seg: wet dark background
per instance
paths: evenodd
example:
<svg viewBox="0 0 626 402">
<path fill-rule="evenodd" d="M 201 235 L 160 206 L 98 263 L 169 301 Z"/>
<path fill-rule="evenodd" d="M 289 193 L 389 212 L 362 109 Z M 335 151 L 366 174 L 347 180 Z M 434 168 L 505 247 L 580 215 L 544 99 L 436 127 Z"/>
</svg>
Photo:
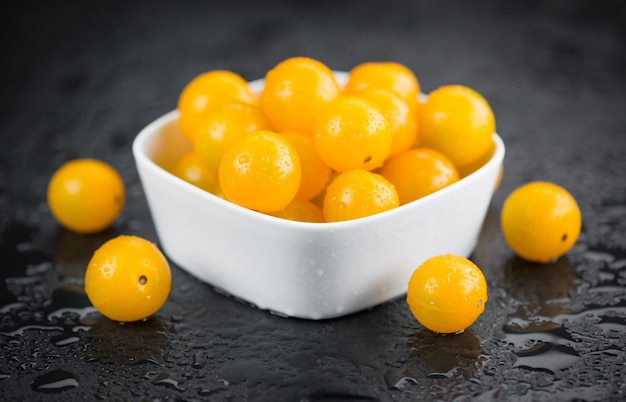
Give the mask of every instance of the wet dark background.
<svg viewBox="0 0 626 402">
<path fill-rule="evenodd" d="M 181 2 L 173 1 L 8 2 L 0 16 L 0 119 L 0 400 L 279 400 L 294 401 L 455 400 L 623 400 L 626 396 L 626 122 L 626 6 L 624 1 L 390 1 L 348 1 Z M 103 318 L 91 307 L 82 289 L 82 274 L 93 251 L 106 240 L 120 233 L 135 234 L 158 242 L 131 154 L 131 141 L 144 125 L 175 107 L 179 91 L 193 76 L 210 69 L 232 69 L 248 79 L 257 79 L 282 59 L 299 54 L 316 58 L 338 71 L 369 60 L 396 60 L 414 69 L 426 93 L 443 84 L 459 83 L 475 88 L 489 100 L 497 116 L 497 128 L 507 147 L 504 178 L 490 208 L 473 260 L 484 270 L 489 284 L 489 301 L 481 318 L 460 336 L 436 336 L 418 325 L 401 299 L 340 319 L 315 322 L 278 317 L 227 298 L 173 265 L 173 290 L 162 310 L 146 322 L 120 325 Z M 563 258 L 548 267 L 517 260 L 503 242 L 498 218 L 503 199 L 516 187 L 530 180 L 549 180 L 564 186 L 578 199 L 583 215 L 583 230 L 577 245 Z M 54 170 L 66 160 L 78 157 L 95 157 L 111 163 L 124 176 L 129 200 L 120 218 L 107 233 L 82 237 L 61 229 L 50 216 L 45 201 L 46 184 Z"/>
</svg>

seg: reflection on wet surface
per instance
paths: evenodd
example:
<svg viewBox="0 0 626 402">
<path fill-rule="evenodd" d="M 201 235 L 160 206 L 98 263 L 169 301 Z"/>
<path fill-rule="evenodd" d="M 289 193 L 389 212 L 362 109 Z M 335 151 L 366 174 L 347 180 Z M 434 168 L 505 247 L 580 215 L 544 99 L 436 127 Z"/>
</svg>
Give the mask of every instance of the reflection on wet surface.
<svg viewBox="0 0 626 402">
<path fill-rule="evenodd" d="M 145 321 L 123 325 L 106 319 L 91 306 L 83 291 L 82 274 L 92 252 L 116 231 L 93 236 L 81 236 L 63 231 L 45 234 L 27 226 L 12 225 L 2 238 L 2 251 L 11 263 L 5 267 L 0 310 L 0 346 L 5 357 L 0 363 L 0 384 L 12 382 L 38 393 L 55 394 L 70 392 L 102 398 L 115 397 L 115 384 L 136 384 L 138 389 L 148 383 L 155 387 L 154 395 L 183 395 L 195 397 L 216 397 L 261 395 L 269 387 L 279 394 L 282 387 L 297 389 L 289 395 L 307 400 L 338 400 L 358 397 L 364 400 L 376 400 L 388 392 L 450 400 L 471 395 L 478 401 L 524 395 L 528 399 L 541 399 L 541 394 L 559 393 L 585 399 L 598 399 L 623 392 L 616 384 L 626 362 L 626 254 L 622 249 L 591 247 L 584 237 L 568 255 L 549 265 L 533 264 L 506 254 L 506 258 L 485 260 L 486 248 L 479 245 L 474 257 L 483 263 L 490 287 L 490 299 L 485 312 L 474 325 L 459 335 L 437 335 L 416 324 L 402 299 L 341 319 L 318 322 L 281 318 L 224 296 L 172 266 L 175 286 L 163 311 Z M 481 238 L 493 240 L 498 231 L 496 211 L 490 209 Z M 364 383 L 375 384 L 379 394 L 358 393 Z M 347 383 L 341 381 L 342 373 L 354 379 Z M 130 396 L 141 396 L 143 391 L 130 390 Z M 612 385 L 599 387 L 596 382 Z"/>
<path fill-rule="evenodd" d="M 479 367 L 483 358 L 483 353 L 480 342 L 471 329 L 455 335 L 440 335 L 421 328 L 408 338 L 407 364 L 404 368 L 388 370 L 385 374 L 385 382 L 389 389 L 404 390 L 414 387 L 430 387 L 433 379 L 448 381 L 446 392 L 454 392 L 455 387 L 469 389 L 466 384 L 475 383 L 475 372 Z"/>
<path fill-rule="evenodd" d="M 48 393 L 54 393 L 77 387 L 79 384 L 79 377 L 77 374 L 67 370 L 61 369 L 47 372 L 37 377 L 31 384 L 31 388 L 36 391 Z"/>
<path fill-rule="evenodd" d="M 554 317 L 572 312 L 570 299 L 575 293 L 575 284 L 576 276 L 573 268 L 564 257 L 548 266 L 530 263 L 515 257 L 505 266 L 505 277 L 510 287 L 504 289 L 517 305 L 516 310 L 509 315 L 509 320 L 504 326 L 505 336 L 503 340 L 513 346 L 516 357 L 515 367 L 520 367 L 532 370 L 543 371 L 553 374 L 557 371 L 571 366 L 579 356 L 572 346 L 574 340 L 562 324 L 554 321 Z"/>
<path fill-rule="evenodd" d="M 572 367 L 587 354 L 597 355 L 599 351 L 623 347 L 626 339 L 626 289 L 617 279 L 624 275 L 621 251 L 612 253 L 591 251 L 586 250 L 575 255 L 575 262 L 564 257 L 548 267 L 532 264 L 519 259 L 512 259 L 505 268 L 508 286 L 504 288 L 515 304 L 515 309 L 504 326 L 504 341 L 513 346 L 513 350 L 517 357 L 515 367 L 552 373 Z"/>
</svg>

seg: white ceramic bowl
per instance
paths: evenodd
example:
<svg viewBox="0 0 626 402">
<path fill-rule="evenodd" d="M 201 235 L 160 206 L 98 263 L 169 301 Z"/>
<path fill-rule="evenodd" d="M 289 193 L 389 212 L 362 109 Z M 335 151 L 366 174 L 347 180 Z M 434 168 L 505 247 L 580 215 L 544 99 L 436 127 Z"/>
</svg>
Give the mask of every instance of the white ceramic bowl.
<svg viewBox="0 0 626 402">
<path fill-rule="evenodd" d="M 178 128 L 178 112 L 174 110 L 151 123 L 140 132 L 133 143 L 133 154 L 162 249 L 174 263 L 219 290 L 255 306 L 281 315 L 309 319 L 325 319 L 347 315 L 405 295 L 410 276 L 416 267 L 431 256 L 447 253 L 469 256 L 475 248 L 485 215 L 489 205 L 505 151 L 501 138 L 494 132 L 495 153 L 484 166 L 451 186 L 411 203 L 373 216 L 349 221 L 317 224 L 284 220 L 243 208 L 202 190 L 170 174 L 166 169 L 180 156 L 192 148 Z M 249 83 L 253 90 L 261 91 L 263 79 Z M 345 83 L 346 73 L 336 72 L 338 80 Z"/>
</svg>

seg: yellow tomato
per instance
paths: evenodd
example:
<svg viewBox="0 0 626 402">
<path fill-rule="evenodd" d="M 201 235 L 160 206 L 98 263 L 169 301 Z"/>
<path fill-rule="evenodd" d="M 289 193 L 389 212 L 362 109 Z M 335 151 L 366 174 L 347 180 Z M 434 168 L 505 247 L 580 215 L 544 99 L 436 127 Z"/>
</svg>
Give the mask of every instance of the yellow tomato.
<svg viewBox="0 0 626 402">
<path fill-rule="evenodd" d="M 262 109 L 274 129 L 279 132 L 291 130 L 311 135 L 315 117 L 325 105 L 340 95 L 340 88 L 331 70 L 321 62 L 307 57 L 292 57 L 283 61 L 267 72 L 265 79 L 265 83 L 260 99 Z"/>
<path fill-rule="evenodd" d="M 217 170 L 210 167 L 205 163 L 203 158 L 199 156 L 196 152 L 192 150 L 186 153 L 178 159 L 172 168 L 171 173 L 180 178 L 204 190 L 212 193 L 216 195 L 220 195 L 221 191 L 219 188 L 217 177 Z"/>
<path fill-rule="evenodd" d="M 391 91 L 372 87 L 359 92 L 358 96 L 362 97 L 371 101 L 378 110 L 384 115 L 388 122 L 392 133 L 392 142 L 389 157 L 392 157 L 416 145 L 418 135 L 417 116 L 415 112 L 410 107 L 408 103 L 399 96 Z"/>
<path fill-rule="evenodd" d="M 197 123 L 192 132 L 192 141 L 193 147 L 197 154 L 201 156 L 205 163 L 210 167 L 217 170 L 221 158 L 226 149 L 231 145 L 234 140 L 248 133 L 261 130 L 267 130 L 271 127 L 259 107 L 241 103 L 228 103 L 221 106 L 217 107 L 210 113 L 198 119 Z"/>
<path fill-rule="evenodd" d="M 70 230 L 79 233 L 93 233 L 101 231 L 109 227 L 122 211 L 125 201 L 125 190 L 123 180 L 115 169 L 102 161 L 91 159 L 77 159 L 65 163 L 54 173 L 49 182 L 47 190 L 47 202 L 52 214 L 61 225 Z"/>
<path fill-rule="evenodd" d="M 581 230 L 581 212 L 575 199 L 567 190 L 555 184 L 546 182 L 530 182 L 515 189 L 504 202 L 501 214 L 501 228 L 506 242 L 518 256 L 530 261 L 542 263 L 548 263 L 564 255 L 576 242 Z"/>
<path fill-rule="evenodd" d="M 310 200 L 320 194 L 327 184 L 332 171 L 320 158 L 315 148 L 312 136 L 292 131 L 286 131 L 280 133 L 295 149 L 300 159 L 302 172 L 300 186 L 296 198 L 303 200 Z"/>
<path fill-rule="evenodd" d="M 495 130 L 495 120 L 493 112 L 485 98 L 473 89 L 460 85 L 448 85 L 439 88 L 429 94 L 427 99 L 418 109 L 419 142 L 421 146 L 432 148 L 446 155 L 461 172 L 467 170 L 466 166 L 473 164 L 487 153 L 493 143 L 492 136 Z"/>
<path fill-rule="evenodd" d="M 327 222 L 344 221 L 369 216 L 395 208 L 399 206 L 398 194 L 393 184 L 380 175 L 363 169 L 354 169 L 339 174 L 327 187 L 324 199 L 323 210 L 324 217 Z"/>
<path fill-rule="evenodd" d="M 168 262 L 158 248 L 152 243 L 140 237 L 122 235 L 108 241 L 95 251 L 87 267 L 85 274 L 85 291 L 90 301 L 101 314 L 115 321 L 128 322 L 140 320 L 149 317 L 158 311 L 165 302 L 169 294 L 171 286 L 171 275 Z"/>
<path fill-rule="evenodd" d="M 324 222 L 323 214 L 321 209 L 310 201 L 299 199 L 295 199 L 285 207 L 275 212 L 269 213 L 269 215 L 289 220 L 304 222 L 317 223 Z"/>
<path fill-rule="evenodd" d="M 381 166 L 389 154 L 392 142 L 392 133 L 387 120 L 371 101 L 357 96 L 341 96 L 329 104 L 318 116 L 315 122 L 313 137 L 315 147 L 322 161 L 337 172 L 343 172 L 354 169 L 372 170 Z"/>
<path fill-rule="evenodd" d="M 343 93 L 346 95 L 354 95 L 368 88 L 377 88 L 392 91 L 405 100 L 412 110 L 418 109 L 418 97 L 420 93 L 420 84 L 414 72 L 405 65 L 395 62 L 366 62 L 358 65 L 351 70 Z"/>
<path fill-rule="evenodd" d="M 462 256 L 443 254 L 428 259 L 415 270 L 409 280 L 406 300 L 413 315 L 423 326 L 437 333 L 458 333 L 469 327 L 483 313 L 488 297 L 486 280 L 482 272 L 473 262 Z"/>
<path fill-rule="evenodd" d="M 405 204 L 435 192 L 452 184 L 459 180 L 459 175 L 455 166 L 446 156 L 434 150 L 426 148 L 414 148 L 406 151 L 388 160 L 380 170 L 380 174 L 394 184 L 397 190 L 401 204 Z"/>
<path fill-rule="evenodd" d="M 301 177 L 301 164 L 296 151 L 286 139 L 276 133 L 268 131 L 257 131 L 245 135 L 234 142 L 226 151 L 221 160 L 218 172 L 218 180 L 225 198 L 232 202 L 245 207 L 262 212 L 273 212 L 285 207 L 294 199 L 300 185 Z"/>
<path fill-rule="evenodd" d="M 247 82 L 238 74 L 231 71 L 223 70 L 213 70 L 201 74 L 195 77 L 185 85 L 179 96 L 177 107 L 180 114 L 179 122 L 183 133 L 190 141 L 193 140 L 193 133 L 200 119 L 208 114 L 217 107 L 227 103 L 242 103 L 254 105 L 258 105 L 258 100 L 248 86 Z"/>
</svg>

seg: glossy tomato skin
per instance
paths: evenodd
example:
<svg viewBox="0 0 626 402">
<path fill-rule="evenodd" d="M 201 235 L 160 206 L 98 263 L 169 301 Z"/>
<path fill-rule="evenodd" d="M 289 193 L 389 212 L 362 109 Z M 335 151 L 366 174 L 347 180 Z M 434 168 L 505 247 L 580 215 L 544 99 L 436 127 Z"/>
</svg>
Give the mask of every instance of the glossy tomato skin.
<svg viewBox="0 0 626 402">
<path fill-rule="evenodd" d="M 171 274 L 168 262 L 156 245 L 149 241 L 136 236 L 121 235 L 108 241 L 95 251 L 88 264 L 85 274 L 85 291 L 90 301 L 101 314 L 113 320 L 123 322 L 131 322 L 147 318 L 157 312 L 165 302 L 170 292 L 171 286 Z"/>
<path fill-rule="evenodd" d="M 106 163 L 98 160 L 85 158 L 72 160 L 65 163 L 54 173 L 49 182 L 47 190 L 47 203 L 54 218 L 63 226 L 72 231 L 83 234 L 100 232 L 112 225 L 124 207 L 125 201 L 125 188 L 122 178 L 115 169 Z"/>
</svg>

